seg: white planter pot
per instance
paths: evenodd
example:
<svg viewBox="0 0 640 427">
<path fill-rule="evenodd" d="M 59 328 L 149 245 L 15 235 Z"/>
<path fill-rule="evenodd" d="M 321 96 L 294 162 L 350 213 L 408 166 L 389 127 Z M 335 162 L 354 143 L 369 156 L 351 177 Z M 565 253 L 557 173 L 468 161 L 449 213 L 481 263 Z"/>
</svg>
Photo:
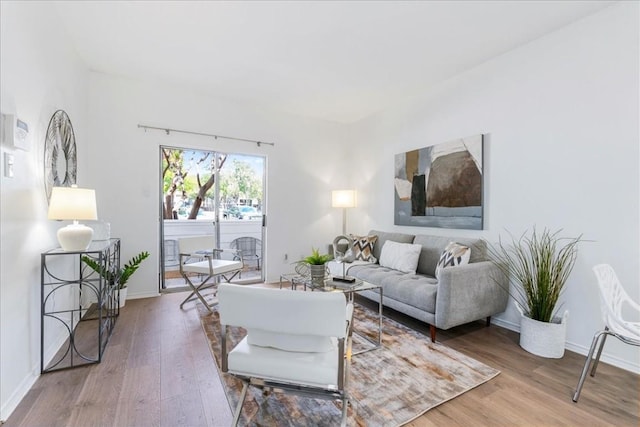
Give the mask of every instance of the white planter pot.
<svg viewBox="0 0 640 427">
<path fill-rule="evenodd" d="M 326 265 L 310 265 L 310 273 L 313 287 L 314 286 L 320 287 L 324 286 L 324 282 L 326 275 Z"/>
<path fill-rule="evenodd" d="M 518 308 L 521 313 L 520 336 L 520 346 L 525 350 L 536 355 L 547 358 L 562 358 L 565 350 L 566 332 L 566 328 L 568 316 L 568 311 L 565 312 L 561 319 L 554 318 L 551 322 L 543 322 L 531 319 L 523 314 L 519 306 Z"/>
<path fill-rule="evenodd" d="M 124 287 L 126 288 L 119 289 L 119 308 L 123 308 L 125 306 L 127 295 L 127 290 L 128 288 Z"/>
</svg>

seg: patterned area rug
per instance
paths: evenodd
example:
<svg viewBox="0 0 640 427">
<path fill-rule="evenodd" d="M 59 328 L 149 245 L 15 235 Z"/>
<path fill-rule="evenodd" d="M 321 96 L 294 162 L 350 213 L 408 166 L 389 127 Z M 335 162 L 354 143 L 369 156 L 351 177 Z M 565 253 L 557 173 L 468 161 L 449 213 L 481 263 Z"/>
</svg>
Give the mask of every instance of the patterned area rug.
<svg viewBox="0 0 640 427">
<path fill-rule="evenodd" d="M 352 356 L 351 377 L 349 387 L 350 401 L 348 426 L 398 426 L 408 423 L 431 409 L 476 387 L 498 375 L 499 371 L 438 343 L 432 343 L 427 337 L 385 317 L 383 323 L 383 348 Z M 333 426 L 341 424 L 341 402 L 307 398 L 281 393 L 274 393 L 264 396 L 260 390 L 250 386 L 243 409 L 239 425 L 252 426 Z M 217 366 L 220 367 L 220 328 L 218 311 L 210 313 L 198 302 L 201 321 Z M 377 313 L 356 305 L 354 326 L 357 333 L 376 339 L 378 330 Z M 233 411 L 237 403 L 242 386 L 240 381 L 218 371 L 223 380 L 228 401 Z M 354 333 L 352 351 L 356 352 L 368 343 Z M 229 348 L 243 337 L 244 331 L 231 327 L 232 337 Z"/>
</svg>

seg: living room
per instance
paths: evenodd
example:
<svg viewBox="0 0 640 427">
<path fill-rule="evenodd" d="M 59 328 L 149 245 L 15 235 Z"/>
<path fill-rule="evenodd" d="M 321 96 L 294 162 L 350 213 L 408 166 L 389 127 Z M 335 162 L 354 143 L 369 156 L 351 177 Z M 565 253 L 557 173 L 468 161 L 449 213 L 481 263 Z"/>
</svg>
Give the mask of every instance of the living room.
<svg viewBox="0 0 640 427">
<path fill-rule="evenodd" d="M 595 331 L 601 328 L 597 288 L 591 267 L 604 261 L 613 265 L 625 288 L 635 301 L 640 301 L 639 236 L 639 11 L 638 2 L 586 2 L 598 6 L 566 25 L 470 67 L 462 64 L 432 86 L 412 88 L 411 95 L 367 116 L 341 121 L 314 118 L 275 110 L 240 99 L 218 97 L 191 87 L 188 81 L 168 85 L 152 74 L 142 81 L 88 68 L 57 19 L 61 10 L 55 2 L 2 2 L 1 112 L 15 114 L 30 124 L 31 146 L 29 150 L 6 149 L 13 157 L 14 178 L 5 177 L 4 153 L 1 194 L 0 419 L 5 420 L 38 378 L 40 353 L 40 254 L 56 246 L 58 223 L 48 220 L 43 181 L 43 144 L 49 118 L 58 108 L 67 111 L 73 123 L 77 144 L 79 186 L 96 189 L 99 218 L 111 223 L 111 235 L 122 238 L 123 260 L 145 249 L 152 254 L 129 284 L 129 299 L 158 297 L 159 234 L 158 229 L 158 146 L 163 144 L 267 156 L 267 246 L 265 252 L 266 279 L 271 282 L 292 269 L 291 262 L 314 247 L 325 247 L 341 230 L 341 212 L 330 206 L 330 191 L 341 187 L 358 189 L 358 206 L 348 211 L 349 232 L 362 234 L 371 229 L 424 232 L 418 228 L 393 225 L 393 160 L 400 153 L 479 133 L 485 134 L 485 223 L 483 231 L 427 229 L 432 234 L 481 237 L 494 242 L 509 231 L 518 233 L 535 226 L 561 229 L 569 236 L 584 235 L 577 262 L 562 299 L 570 314 L 565 348 L 585 356 Z M 609 340 L 602 361 L 637 374 L 640 370 L 637 348 Z M 140 130 L 138 123 L 274 142 L 272 146 Z M 511 303 L 506 312 L 494 318 L 495 325 L 518 330 L 518 314 Z M 255 63 L 245 70 L 248 83 L 253 73 L 268 73 Z M 340 99 L 334 102 L 336 111 L 342 109 Z M 386 58 L 380 58 L 376 65 L 383 68 Z M 637 389 L 620 393 L 637 396 Z M 318 104 L 325 95 L 316 92 Z"/>
</svg>

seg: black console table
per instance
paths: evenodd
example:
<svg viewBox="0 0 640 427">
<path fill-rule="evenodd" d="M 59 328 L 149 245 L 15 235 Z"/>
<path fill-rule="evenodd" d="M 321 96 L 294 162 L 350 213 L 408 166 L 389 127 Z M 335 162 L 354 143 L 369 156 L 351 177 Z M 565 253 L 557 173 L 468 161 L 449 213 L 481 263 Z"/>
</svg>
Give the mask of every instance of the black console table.
<svg viewBox="0 0 640 427">
<path fill-rule="evenodd" d="M 82 261 L 83 256 L 93 258 L 106 272 L 117 273 L 120 268 L 120 239 L 111 239 L 103 241 L 94 241 L 86 251 L 65 251 L 60 248 L 41 253 L 41 373 L 101 362 L 104 351 L 115 325 L 119 311 L 119 294 L 116 283 L 107 280 Z M 56 351 L 50 362 L 45 365 L 45 358 L 49 359 L 45 345 Z M 56 342 L 59 336 L 61 342 Z"/>
</svg>

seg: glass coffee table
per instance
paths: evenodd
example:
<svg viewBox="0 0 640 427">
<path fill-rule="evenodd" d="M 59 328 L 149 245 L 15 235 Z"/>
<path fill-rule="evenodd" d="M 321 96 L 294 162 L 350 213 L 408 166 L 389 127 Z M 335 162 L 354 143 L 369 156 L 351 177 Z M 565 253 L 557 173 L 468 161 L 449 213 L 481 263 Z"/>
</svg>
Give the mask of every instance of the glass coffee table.
<svg viewBox="0 0 640 427">
<path fill-rule="evenodd" d="M 325 292 L 340 292 L 345 294 L 348 301 L 353 303 L 355 294 L 359 292 L 370 290 L 377 291 L 379 295 L 378 310 L 378 333 L 377 340 L 373 340 L 368 337 L 353 330 L 359 337 L 367 341 L 371 346 L 359 351 L 352 353 L 355 355 L 377 349 L 382 346 L 382 322 L 383 318 L 382 313 L 383 291 L 381 286 L 360 280 L 350 283 L 334 281 L 330 278 L 324 281 L 324 286 L 313 285 L 308 281 L 303 281 L 295 280 L 291 281 L 292 285 L 292 289 L 296 289 L 299 284 L 304 285 L 304 289 L 317 290 Z"/>
</svg>

